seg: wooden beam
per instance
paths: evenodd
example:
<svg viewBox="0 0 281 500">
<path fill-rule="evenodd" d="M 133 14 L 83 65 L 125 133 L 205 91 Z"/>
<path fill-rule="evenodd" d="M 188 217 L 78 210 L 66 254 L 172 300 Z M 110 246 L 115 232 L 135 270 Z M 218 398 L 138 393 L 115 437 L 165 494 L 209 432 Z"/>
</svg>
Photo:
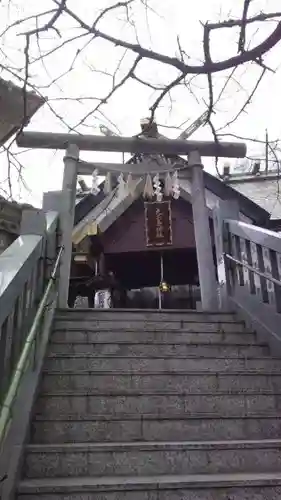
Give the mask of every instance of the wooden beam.
<svg viewBox="0 0 281 500">
<path fill-rule="evenodd" d="M 91 175 L 96 168 L 101 173 L 111 172 L 118 174 L 122 172 L 126 174 L 131 173 L 137 176 L 145 174 L 151 174 L 160 172 L 169 172 L 174 169 L 188 169 L 188 164 L 184 165 L 183 163 L 179 163 L 169 164 L 164 162 L 142 162 L 134 164 L 135 163 L 130 164 L 126 163 L 125 164 L 119 163 L 110 163 L 88 162 L 80 160 L 78 164 L 78 175 Z"/>
<path fill-rule="evenodd" d="M 243 143 L 238 143 L 202 141 L 188 141 L 176 139 L 176 140 L 148 138 L 144 139 L 133 137 L 118 137 L 114 136 L 110 137 L 104 136 L 86 135 L 59 133 L 31 132 L 20 133 L 17 138 L 17 145 L 24 148 L 63 149 L 72 144 L 78 146 L 80 150 L 91 151 L 118 152 L 140 153 L 155 154 L 187 155 L 191 152 L 198 151 L 201 156 L 210 156 L 243 158 L 246 154 L 246 145 Z"/>
</svg>

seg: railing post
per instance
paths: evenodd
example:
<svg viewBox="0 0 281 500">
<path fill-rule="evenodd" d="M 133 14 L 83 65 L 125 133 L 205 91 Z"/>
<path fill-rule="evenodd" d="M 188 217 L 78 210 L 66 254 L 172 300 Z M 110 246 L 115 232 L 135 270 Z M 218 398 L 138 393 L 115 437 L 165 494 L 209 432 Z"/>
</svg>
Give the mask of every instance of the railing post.
<svg viewBox="0 0 281 500">
<path fill-rule="evenodd" d="M 220 200 L 217 205 L 213 210 L 214 233 L 215 239 L 216 254 L 219 289 L 219 308 L 222 310 L 228 310 L 228 300 L 227 279 L 228 279 L 225 266 L 225 260 L 223 255 L 225 250 L 224 239 L 224 230 L 223 223 L 225 219 L 239 220 L 239 206 L 237 200 Z"/>
<path fill-rule="evenodd" d="M 44 236 L 46 229 L 46 220 L 44 212 L 41 210 L 29 209 L 25 209 L 22 213 L 22 217 L 21 221 L 20 232 L 21 235 L 29 235 L 27 234 L 33 235 Z"/>
<path fill-rule="evenodd" d="M 271 267 L 271 271 L 272 277 L 279 281 L 280 281 L 280 276 L 276 251 L 272 250 L 269 250 L 269 256 Z M 276 284 L 273 284 L 275 303 L 277 313 L 281 313 L 281 287 Z"/>
<path fill-rule="evenodd" d="M 45 237 L 46 231 L 46 219 L 45 214 L 43 210 L 25 209 L 22 213 L 22 217 L 21 221 L 20 232 L 21 235 L 33 235 Z M 36 291 L 35 301 L 40 300 L 44 285 L 44 264 L 45 266 L 44 258 L 46 241 L 43 238 L 42 243 L 42 251 L 41 258 L 38 262 L 38 265 L 36 271 L 34 271 L 33 282 L 34 289 L 27 292 L 32 296 Z"/>
<path fill-rule="evenodd" d="M 202 310 L 214 310 L 218 309 L 217 287 L 210 230 L 209 218 L 205 196 L 205 188 L 203 172 L 203 167 L 199 153 L 196 151 L 189 153 L 188 159 L 188 163 L 192 170 L 192 206 L 196 247 L 197 258 L 201 295 Z"/>
</svg>

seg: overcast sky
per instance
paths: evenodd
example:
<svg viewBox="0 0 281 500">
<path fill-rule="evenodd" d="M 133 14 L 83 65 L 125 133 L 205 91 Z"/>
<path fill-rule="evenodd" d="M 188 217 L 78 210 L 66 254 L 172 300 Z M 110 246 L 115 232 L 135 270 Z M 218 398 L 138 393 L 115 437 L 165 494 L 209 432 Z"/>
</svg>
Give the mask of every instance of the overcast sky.
<svg viewBox="0 0 281 500">
<path fill-rule="evenodd" d="M 49 100 L 50 105 L 68 126 L 74 127 L 96 104 L 91 100 L 77 101 L 64 99 L 82 97 L 105 97 L 113 82 L 107 73 L 113 73 L 122 57 L 122 62 L 116 75 L 116 82 L 120 81 L 130 67 L 135 56 L 99 39 L 94 41 L 76 58 L 73 71 L 68 72 L 78 50 L 84 46 L 88 39 L 83 38 L 67 45 L 44 59 L 44 63 L 37 61 L 30 66 L 30 80 Z M 124 11 L 106 16 L 100 25 L 100 29 L 123 39 L 135 41 L 135 27 L 141 45 L 172 56 L 178 53 L 177 35 L 182 47 L 190 58 L 190 62 L 199 62 L 203 60 L 202 45 L 202 27 L 200 23 L 208 20 L 214 22 L 241 14 L 242 0 L 153 0 L 148 2 L 151 8 L 147 12 L 139 0 L 130 12 L 131 26 L 126 22 Z M 280 138 L 280 102 L 281 74 L 279 68 L 281 61 L 281 45 L 279 44 L 265 60 L 276 72 L 268 72 L 247 111 L 232 125 L 222 131 L 263 140 L 267 127 L 270 139 Z M 157 93 L 135 81 L 128 81 L 102 109 L 103 114 L 97 113 L 90 117 L 78 130 L 85 133 L 98 133 L 98 125 L 102 123 L 120 131 L 121 135 L 130 136 L 139 132 L 140 119 L 149 114 L 149 108 L 157 98 Z M 40 206 L 43 191 L 60 189 L 62 176 L 62 152 L 37 150 L 20 154 L 25 167 L 24 176 L 28 188 L 19 190 L 15 182 L 14 195 Z M 186 88 L 179 88 L 172 93 L 172 99 L 165 99 L 156 113 L 157 123 L 176 128 L 184 122 L 191 123 L 204 111 L 208 96 L 206 76 L 194 79 L 191 92 Z M 217 112 L 213 120 L 217 130 L 234 117 L 254 86 L 262 69 L 253 64 L 240 68 L 217 106 Z M 52 0 L 3 0 L 0 4 L 0 30 L 18 19 L 55 7 Z M 18 34 L 35 26 L 30 21 L 23 26 L 18 26 L 8 31 L 1 41 L 4 52 L 0 52 L 0 64 L 6 65 L 8 56 L 11 67 L 24 68 L 24 50 L 25 38 Z M 64 16 L 58 23 L 62 39 L 53 31 L 41 34 L 39 45 L 33 37 L 30 52 L 32 60 L 49 51 L 79 32 L 72 20 Z M 140 64 L 136 75 L 154 84 L 163 85 L 177 76 L 174 69 L 146 60 Z M 237 32 L 226 30 L 214 34 L 211 47 L 214 60 L 227 58 L 237 53 Z M 67 131 L 66 127 L 51 111 L 47 104 L 34 117 L 28 128 L 32 130 L 49 131 Z M 99 11 L 98 7 L 105 7 L 114 1 L 68 0 L 69 7 L 91 25 Z M 261 24 L 258 31 L 254 25 L 249 32 L 249 40 L 254 46 L 264 39 L 274 28 L 274 22 Z M 251 13 L 280 10 L 280 0 L 253 0 Z M 120 155 L 89 153 L 81 153 L 82 158 L 103 161 L 120 161 Z M 214 78 L 215 100 L 219 94 L 229 73 L 220 73 Z M 196 132 L 192 138 L 201 140 L 213 138 L 206 126 Z M 170 137 L 177 137 L 180 131 L 174 128 L 163 128 L 159 131 Z M 250 146 L 250 153 L 262 154 L 262 148 Z M 214 162 L 209 160 L 205 167 L 214 174 Z M 0 75 L 17 83 L 8 71 Z M 50 83 L 61 75 L 56 84 Z M 2 180 L 6 174 L 2 168 Z M 20 74 L 24 77 L 24 69 Z"/>
</svg>

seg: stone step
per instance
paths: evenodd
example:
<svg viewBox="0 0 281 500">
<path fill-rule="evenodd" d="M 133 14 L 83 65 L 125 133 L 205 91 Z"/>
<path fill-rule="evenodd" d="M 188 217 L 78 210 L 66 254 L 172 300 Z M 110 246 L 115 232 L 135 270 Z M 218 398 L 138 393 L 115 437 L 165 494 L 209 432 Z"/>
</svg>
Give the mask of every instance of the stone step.
<svg viewBox="0 0 281 500">
<path fill-rule="evenodd" d="M 281 462 L 281 440 L 265 440 L 263 441 L 186 442 L 174 443 L 164 443 L 152 442 L 103 444 L 99 443 L 82 443 L 55 445 L 30 445 L 26 447 L 26 452 L 24 470 L 24 478 L 47 478 L 95 476 L 144 476 L 170 474 L 198 474 L 270 472 L 280 470 Z"/>
<path fill-rule="evenodd" d="M 63 373 L 54 371 L 52 373 L 44 371 L 42 381 L 41 389 L 42 393 L 47 392 L 54 392 L 63 393 L 66 391 L 85 391 L 91 393 L 98 393 L 106 391 L 113 393 L 119 393 L 128 394 L 138 391 L 144 394 L 162 391 L 177 393 L 179 392 L 188 394 L 193 393 L 223 391 L 230 391 L 250 392 L 248 391 L 262 392 L 274 390 L 276 392 L 281 391 L 281 375 L 268 372 L 258 373 L 251 373 L 246 371 L 236 372 L 207 372 L 163 373 L 134 374 L 124 371 L 117 374 L 111 372 L 107 373 L 90 372 L 86 373 L 76 372 Z"/>
<path fill-rule="evenodd" d="M 113 371 L 119 373 L 123 371 L 129 371 L 133 373 L 175 372 L 198 371 L 243 371 L 248 370 L 257 372 L 268 371 L 278 371 L 281 375 L 281 360 L 277 358 L 215 358 L 196 358 L 192 357 L 180 358 L 173 358 L 169 357 L 163 358 L 150 357 L 145 358 L 127 357 L 96 357 L 93 355 L 75 355 L 71 356 L 56 355 L 47 357 L 44 363 L 44 369 L 48 371 L 58 371 L 65 372 L 78 371 L 95 372 Z"/>
<path fill-rule="evenodd" d="M 129 477 L 123 476 L 111 476 L 99 478 L 93 477 L 84 477 L 29 479 L 21 481 L 18 488 L 18 500 L 34 500 L 38 498 L 44 500 L 153 500 L 265 500 L 278 500 L 281 495 L 281 475 L 278 471 L 274 473 L 255 473 L 176 475 L 144 476 Z"/>
<path fill-rule="evenodd" d="M 258 412 L 276 411 L 281 409 L 281 394 L 230 394 L 226 393 L 215 394 L 151 394 L 111 395 L 100 393 L 99 395 L 75 394 L 60 395 L 48 394 L 39 396 L 35 405 L 35 414 L 40 415 L 48 419 L 54 419 L 65 416 L 71 415 L 84 420 L 90 420 L 93 414 L 121 417 L 126 416 L 143 415 L 182 416 L 190 414 L 211 414 L 215 416 L 229 415 L 237 415 L 241 416 L 254 414 Z"/>
<path fill-rule="evenodd" d="M 102 320 L 90 320 L 85 317 L 77 321 L 72 321 L 68 319 L 56 319 L 54 325 L 54 330 L 78 330 L 97 331 L 101 332 L 112 331 L 119 335 L 121 331 L 134 332 L 150 331 L 155 332 L 162 332 L 166 331 L 171 332 L 215 332 L 219 331 L 224 332 L 241 332 L 245 331 L 245 326 L 243 322 L 233 321 L 225 322 L 205 322 L 169 320 L 165 321 L 153 320 L 133 321 L 135 320 Z"/>
<path fill-rule="evenodd" d="M 97 309 L 93 310 L 85 309 L 74 309 L 57 310 L 55 318 L 57 320 L 79 321 L 87 319 L 87 321 L 116 321 L 114 322 L 132 320 L 136 323 L 142 321 L 155 321 L 159 322 L 166 321 L 180 321 L 203 322 L 237 322 L 239 319 L 235 312 L 205 312 L 190 310 L 175 310 L 135 309 L 111 309 L 105 310 Z"/>
<path fill-rule="evenodd" d="M 35 415 L 31 428 L 31 439 L 33 443 L 43 444 L 56 443 L 91 442 L 96 442 L 165 441 L 186 441 L 194 439 L 202 441 L 209 440 L 232 440 L 273 439 L 281 435 L 281 423 L 280 412 L 269 412 L 265 415 L 260 413 L 249 416 L 234 416 L 217 417 L 198 414 L 179 417 L 173 417 L 157 415 L 141 415 L 126 417 L 113 417 L 92 415 L 90 420 L 82 420 L 74 415 L 62 415 L 55 419 L 48 420 L 43 416 Z"/>
<path fill-rule="evenodd" d="M 73 343 L 71 342 L 94 343 L 98 342 L 107 343 L 123 342 L 136 343 L 142 343 L 153 342 L 183 344 L 219 344 L 217 343 L 228 344 L 251 345 L 256 344 L 256 334 L 247 331 L 239 332 L 227 332 L 215 330 L 212 332 L 194 332 L 172 331 L 134 331 L 124 329 L 118 332 L 111 330 L 104 331 L 97 329 L 96 331 L 84 330 L 77 325 L 76 330 L 73 326 L 68 329 L 55 327 L 50 340 L 54 342 L 59 342 L 63 341 Z"/>
<path fill-rule="evenodd" d="M 141 343 L 122 342 L 108 343 L 94 343 L 84 342 L 86 343 L 59 341 L 61 342 L 53 342 L 49 345 L 48 354 L 62 354 L 66 355 L 83 354 L 93 354 L 96 356 L 106 356 L 139 357 L 156 356 L 165 357 L 169 356 L 174 357 L 188 356 L 201 357 L 262 357 L 269 354 L 269 350 L 267 346 L 263 345 L 244 345 L 206 344 L 182 344 L 153 342 Z"/>
</svg>

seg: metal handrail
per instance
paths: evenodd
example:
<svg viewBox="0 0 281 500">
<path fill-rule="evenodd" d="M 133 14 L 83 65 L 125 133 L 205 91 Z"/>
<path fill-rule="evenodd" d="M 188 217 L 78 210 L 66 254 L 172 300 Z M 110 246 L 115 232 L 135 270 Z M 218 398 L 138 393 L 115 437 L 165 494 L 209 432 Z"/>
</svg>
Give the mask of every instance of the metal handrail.
<svg viewBox="0 0 281 500">
<path fill-rule="evenodd" d="M 224 257 L 236 263 L 237 264 L 242 266 L 253 272 L 263 278 L 270 281 L 275 284 L 279 286 L 281 286 L 281 281 L 276 279 L 273 277 L 263 272 L 262 272 L 246 263 L 239 260 L 233 257 L 229 254 L 228 253 L 224 253 Z"/>
<path fill-rule="evenodd" d="M 7 427 L 11 418 L 11 409 L 19 388 L 22 376 L 25 370 L 25 366 L 28 360 L 31 348 L 36 338 L 38 330 L 45 308 L 48 304 L 49 296 L 55 282 L 60 263 L 61 258 L 64 248 L 60 247 L 53 269 L 53 270 L 42 298 L 40 302 L 31 327 L 28 334 L 16 368 L 8 391 L 0 411 L 0 446 L 5 438 Z"/>
</svg>

